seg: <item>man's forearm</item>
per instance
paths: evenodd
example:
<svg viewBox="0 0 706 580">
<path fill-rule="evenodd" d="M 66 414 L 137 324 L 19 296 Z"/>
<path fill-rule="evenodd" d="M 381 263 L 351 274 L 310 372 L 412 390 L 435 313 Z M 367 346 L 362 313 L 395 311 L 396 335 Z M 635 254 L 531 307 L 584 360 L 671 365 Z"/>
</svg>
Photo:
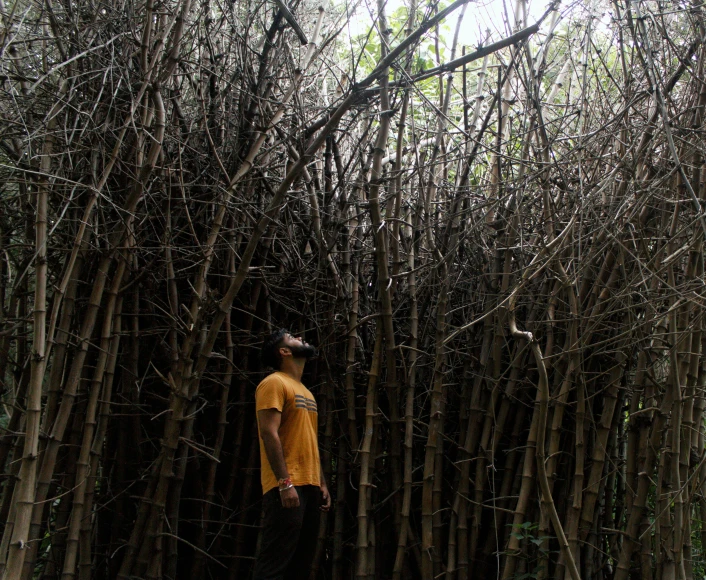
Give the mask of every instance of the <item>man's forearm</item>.
<svg viewBox="0 0 706 580">
<path fill-rule="evenodd" d="M 321 462 L 320 467 L 320 485 L 328 487 L 327 486 L 324 470 L 323 468 L 323 464 Z"/>
<path fill-rule="evenodd" d="M 284 457 L 282 446 L 281 442 L 277 434 L 267 434 L 263 433 L 262 438 L 268 461 L 277 479 L 284 479 L 289 477 L 289 475 Z"/>
</svg>

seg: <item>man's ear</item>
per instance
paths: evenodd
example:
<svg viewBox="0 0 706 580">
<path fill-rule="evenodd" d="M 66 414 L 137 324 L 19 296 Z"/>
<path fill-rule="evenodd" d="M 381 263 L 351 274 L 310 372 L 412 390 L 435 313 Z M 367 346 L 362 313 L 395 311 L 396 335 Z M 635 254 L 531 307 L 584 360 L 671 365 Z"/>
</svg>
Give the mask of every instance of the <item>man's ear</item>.
<svg viewBox="0 0 706 580">
<path fill-rule="evenodd" d="M 279 348 L 280 357 L 281 356 L 291 356 L 291 350 L 288 348 L 290 347 L 283 346 Z"/>
</svg>

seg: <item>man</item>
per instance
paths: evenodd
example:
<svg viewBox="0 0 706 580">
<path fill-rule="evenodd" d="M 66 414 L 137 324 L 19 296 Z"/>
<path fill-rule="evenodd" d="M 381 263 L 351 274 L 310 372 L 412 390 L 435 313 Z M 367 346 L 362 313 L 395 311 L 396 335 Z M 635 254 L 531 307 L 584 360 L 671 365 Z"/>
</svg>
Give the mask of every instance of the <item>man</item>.
<svg viewBox="0 0 706 580">
<path fill-rule="evenodd" d="M 276 370 L 259 384 L 256 391 L 256 408 L 260 441 L 261 475 L 263 490 L 263 533 L 260 552 L 255 567 L 254 580 L 308 580 L 317 542 L 319 522 L 319 510 L 329 511 L 331 501 L 320 462 L 317 434 L 318 422 L 317 407 L 313 394 L 300 382 L 306 361 L 316 355 L 316 349 L 284 329 L 279 329 L 267 339 L 262 348 L 263 362 Z"/>
</svg>

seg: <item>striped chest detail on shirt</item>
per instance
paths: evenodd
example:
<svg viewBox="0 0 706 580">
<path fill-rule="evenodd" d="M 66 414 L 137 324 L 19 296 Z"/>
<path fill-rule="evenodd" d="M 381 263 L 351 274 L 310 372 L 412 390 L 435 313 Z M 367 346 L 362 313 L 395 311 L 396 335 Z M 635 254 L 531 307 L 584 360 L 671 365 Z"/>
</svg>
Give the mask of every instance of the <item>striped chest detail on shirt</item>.
<svg viewBox="0 0 706 580">
<path fill-rule="evenodd" d="M 302 395 L 297 394 L 295 397 L 295 407 L 300 408 L 306 409 L 312 412 L 317 412 L 317 405 L 315 401 L 306 397 Z"/>
</svg>

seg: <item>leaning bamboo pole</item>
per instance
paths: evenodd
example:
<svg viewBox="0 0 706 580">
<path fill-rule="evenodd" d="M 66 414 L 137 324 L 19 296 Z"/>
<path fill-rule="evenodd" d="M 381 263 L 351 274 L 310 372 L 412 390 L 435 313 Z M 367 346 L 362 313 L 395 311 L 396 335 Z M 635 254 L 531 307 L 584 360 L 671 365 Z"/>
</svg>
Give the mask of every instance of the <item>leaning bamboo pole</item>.
<svg viewBox="0 0 706 580">
<path fill-rule="evenodd" d="M 113 350 L 112 342 L 120 340 L 118 336 L 114 335 L 113 326 L 115 320 L 121 314 L 116 308 L 123 303 L 119 298 L 120 286 L 122 282 L 127 260 L 124 256 L 120 261 L 109 291 L 101 333 L 100 352 L 89 391 L 89 399 L 87 405 L 83 434 L 77 466 L 67 542 L 67 547 L 61 575 L 62 580 L 73 579 L 76 575 L 80 530 L 83 522 L 87 488 L 91 473 L 90 457 L 96 431 L 99 396 L 103 390 L 103 384 L 108 363 L 109 355 Z"/>
<path fill-rule="evenodd" d="M 88 468 L 84 507 L 84 514 L 92 514 L 94 503 L 95 491 L 98 479 L 98 470 L 108 426 L 116 365 L 118 358 L 122 325 L 122 318 L 123 296 L 119 295 L 115 310 L 116 314 L 113 324 L 113 335 L 110 345 L 110 350 L 103 377 L 98 420 L 90 451 L 90 464 Z M 81 522 L 79 541 L 79 580 L 87 580 L 91 578 L 93 564 L 91 538 L 92 519 L 85 516 Z"/>
<path fill-rule="evenodd" d="M 33 318 L 33 336 L 30 378 L 27 391 L 27 404 L 24 441 L 20 468 L 13 495 L 13 503 L 16 507 L 14 523 L 6 526 L 4 534 L 11 534 L 7 550 L 7 560 L 0 556 L 0 570 L 3 580 L 19 579 L 23 569 L 27 545 L 30 538 L 30 527 L 35 498 L 35 487 L 38 471 L 37 463 L 42 406 L 41 402 L 43 377 L 46 364 L 46 325 L 47 261 L 47 215 L 49 191 L 49 182 L 45 176 L 37 185 L 35 235 L 35 284 Z M 40 164 L 40 173 L 49 174 L 51 167 L 51 159 L 55 144 L 55 137 L 53 133 L 57 127 L 59 110 L 61 101 L 57 101 L 49 113 L 45 139 Z M 60 97 L 67 93 L 68 83 L 63 83 L 59 92 Z M 7 543 L 3 540 L 3 546 Z"/>
<path fill-rule="evenodd" d="M 107 280 L 114 257 L 111 254 L 101 260 L 89 301 L 89 308 L 81 326 L 80 345 L 75 353 L 54 423 L 51 427 L 49 440 L 42 456 L 36 491 L 31 536 L 35 538 L 39 537 L 42 515 L 56 465 L 58 454 L 70 417 L 81 379 L 88 351 L 89 341 L 94 329 Z M 140 178 L 126 200 L 125 210 L 128 216 L 124 227 L 115 232 L 111 241 L 111 247 L 116 248 L 127 236 L 131 226 L 135 209 L 143 194 L 146 181 L 156 165 L 161 149 L 165 131 L 165 112 L 163 100 L 159 92 L 155 91 L 151 94 L 154 106 L 154 113 L 145 113 L 145 119 L 154 117 L 155 126 L 154 139 L 140 171 Z M 35 541 L 31 554 L 31 561 L 36 557 L 37 543 Z M 118 270 L 115 275 L 120 275 L 119 285 L 122 280 L 122 273 Z"/>
<path fill-rule="evenodd" d="M 549 513 L 553 528 L 559 542 L 561 552 L 572 580 L 579 580 L 580 576 L 575 561 L 571 552 L 552 497 L 546 470 L 545 448 L 547 417 L 549 398 L 548 378 L 542 352 L 538 342 L 532 333 L 528 331 L 521 331 L 517 328 L 514 310 L 519 287 L 515 287 L 508 300 L 507 312 L 510 331 L 513 337 L 517 339 L 522 339 L 528 342 L 536 363 L 539 376 L 537 394 L 537 402 L 538 416 L 536 458 L 538 476 L 541 493 L 541 504 Z M 560 233 L 547 244 L 545 252 L 552 252 L 552 256 L 557 256 L 575 225 L 576 213 Z M 534 266 L 540 256 L 538 254 L 524 271 L 522 278 L 523 282 L 536 276 L 550 262 L 545 262 L 540 266 Z"/>
</svg>

